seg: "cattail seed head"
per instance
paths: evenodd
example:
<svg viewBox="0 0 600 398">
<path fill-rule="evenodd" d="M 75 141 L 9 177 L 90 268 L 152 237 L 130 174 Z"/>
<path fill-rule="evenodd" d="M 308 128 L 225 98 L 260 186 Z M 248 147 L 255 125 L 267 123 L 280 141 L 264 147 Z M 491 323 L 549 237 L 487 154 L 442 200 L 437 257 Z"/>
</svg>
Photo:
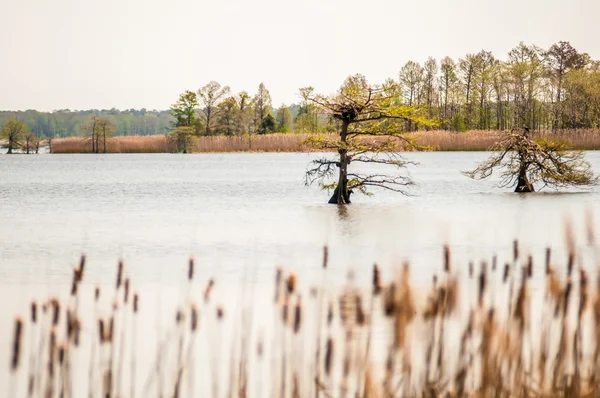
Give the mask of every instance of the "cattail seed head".
<svg viewBox="0 0 600 398">
<path fill-rule="evenodd" d="M 507 263 L 506 262 L 504 269 L 503 279 L 503 283 L 506 283 L 508 279 L 510 272 L 510 265 Z"/>
<path fill-rule="evenodd" d="M 48 373 L 51 378 L 54 375 L 55 359 L 57 349 L 57 339 L 56 328 L 52 327 L 50 331 L 49 347 L 48 356 Z"/>
<path fill-rule="evenodd" d="M 301 304 L 301 299 L 299 295 L 296 304 L 294 314 L 294 324 L 293 328 L 295 335 L 299 332 L 301 325 L 301 311 L 302 313 Z"/>
<path fill-rule="evenodd" d="M 139 309 L 139 298 L 138 293 L 135 293 L 133 297 L 133 310 L 134 314 L 137 314 Z"/>
<path fill-rule="evenodd" d="M 59 365 L 63 366 L 64 362 L 66 347 L 66 343 L 60 345 L 58 352 L 58 357 Z"/>
<path fill-rule="evenodd" d="M 71 296 L 75 296 L 77 294 L 77 290 L 78 284 L 80 278 L 79 273 L 79 269 L 77 268 L 76 267 L 73 271 L 73 276 L 71 290 Z"/>
<path fill-rule="evenodd" d="M 468 266 L 468 270 L 469 278 L 472 278 L 474 273 L 474 266 L 473 262 L 469 262 Z"/>
<path fill-rule="evenodd" d="M 78 283 L 82 281 L 86 264 L 86 255 L 84 254 L 82 254 L 79 265 L 78 270 Z"/>
<path fill-rule="evenodd" d="M 478 299 L 480 308 L 483 304 L 483 299 L 487 283 L 487 273 L 486 268 L 487 268 L 485 263 L 481 263 L 481 271 L 479 276 L 478 293 Z"/>
<path fill-rule="evenodd" d="M 358 294 L 354 296 L 356 297 L 355 298 L 356 321 L 358 326 L 362 326 L 365 324 L 366 318 L 363 308 L 362 304 L 362 300 L 361 296 Z"/>
<path fill-rule="evenodd" d="M 333 341 L 331 337 L 328 337 L 326 345 L 325 360 L 325 365 L 324 363 L 325 372 L 328 377 L 331 373 L 333 354 L 334 345 L 333 347 Z"/>
<path fill-rule="evenodd" d="M 514 240 L 513 243 L 513 261 L 517 261 L 519 257 L 519 245 L 517 240 Z"/>
<path fill-rule="evenodd" d="M 290 273 L 290 274 L 287 279 L 286 283 L 287 291 L 288 294 L 292 294 L 294 292 L 296 284 L 296 277 L 295 273 Z"/>
<path fill-rule="evenodd" d="M 60 303 L 57 298 L 53 298 L 50 303 L 52 307 L 52 324 L 53 326 L 57 326 L 59 322 L 60 318 Z"/>
<path fill-rule="evenodd" d="M 123 297 L 124 304 L 126 304 L 128 303 L 130 284 L 130 279 L 128 278 L 125 279 L 124 288 L 124 299 Z"/>
<path fill-rule="evenodd" d="M 102 344 L 105 342 L 105 335 L 106 335 L 105 331 L 105 327 L 104 320 L 102 319 L 98 319 L 98 333 L 99 343 Z"/>
<path fill-rule="evenodd" d="M 16 371 L 19 365 L 19 361 L 20 357 L 22 341 L 23 329 L 23 321 L 21 317 L 17 317 L 15 321 L 15 325 L 14 334 L 12 355 L 11 364 L 11 370 Z"/>
<path fill-rule="evenodd" d="M 450 271 L 450 249 L 448 245 L 444 245 L 444 271 L 447 273 L 451 272 Z"/>
<path fill-rule="evenodd" d="M 66 339 L 70 339 L 73 334 L 73 327 L 74 325 L 72 312 L 70 308 L 67 308 L 66 313 Z"/>
<path fill-rule="evenodd" d="M 546 274 L 547 276 L 550 272 L 551 265 L 550 267 L 551 259 L 551 250 L 549 246 L 547 249 L 546 247 L 545 262 L 545 266 Z"/>
<path fill-rule="evenodd" d="M 328 265 L 328 246 L 324 246 L 323 251 L 323 263 L 322 265 L 324 269 L 326 269 Z"/>
<path fill-rule="evenodd" d="M 283 272 L 280 266 L 276 269 L 275 288 L 275 304 L 279 304 L 280 299 L 281 289 L 280 290 Z"/>
<path fill-rule="evenodd" d="M 191 307 L 191 331 L 194 332 L 197 330 L 198 324 L 198 314 L 199 312 L 198 307 L 194 302 Z"/>
<path fill-rule="evenodd" d="M 283 297 L 283 302 L 281 310 L 282 310 L 282 322 L 285 326 L 286 325 L 288 320 L 289 304 L 289 296 L 287 295 Z"/>
<path fill-rule="evenodd" d="M 36 301 L 32 301 L 31 306 L 31 322 L 34 324 L 36 324 L 37 320 L 37 303 Z"/>
<path fill-rule="evenodd" d="M 179 325 L 183 322 L 183 318 L 184 318 L 183 314 L 181 310 L 177 310 L 176 317 L 176 324 Z"/>
<path fill-rule="evenodd" d="M 377 264 L 374 264 L 373 267 L 373 281 L 372 279 L 373 285 L 373 295 L 377 296 L 378 295 L 380 294 L 382 289 L 381 284 L 380 270 Z"/>
<path fill-rule="evenodd" d="M 224 316 L 224 311 L 222 307 L 220 306 L 218 306 L 217 309 L 217 318 L 218 320 L 222 320 Z"/>
<path fill-rule="evenodd" d="M 190 282 L 193 278 L 194 274 L 195 261 L 193 257 L 190 257 L 189 261 L 188 270 L 188 279 Z"/>
<path fill-rule="evenodd" d="M 116 289 L 118 290 L 122 284 L 123 272 L 124 265 L 122 260 L 119 260 L 118 265 L 116 281 Z"/>
<path fill-rule="evenodd" d="M 496 271 L 497 267 L 497 255 L 494 254 L 492 258 L 492 270 L 493 272 Z"/>
<path fill-rule="evenodd" d="M 334 317 L 333 309 L 333 305 L 330 301 L 328 308 L 327 317 L 327 323 L 328 327 L 331 327 Z"/>
<path fill-rule="evenodd" d="M 109 343 L 111 343 L 113 342 L 114 334 L 114 316 L 111 316 L 110 320 L 109 321 L 108 333 L 106 337 L 106 341 Z"/>
<path fill-rule="evenodd" d="M 100 287 L 98 286 L 96 286 L 94 294 L 94 300 L 97 302 L 99 300 L 100 294 Z"/>
<path fill-rule="evenodd" d="M 394 315 L 396 311 L 396 286 L 393 282 L 385 289 L 384 296 L 384 312 L 385 316 L 390 317 Z"/>
<path fill-rule="evenodd" d="M 566 286 L 564 293 L 564 299 L 563 316 L 566 316 L 568 310 L 568 306 L 571 294 L 572 288 L 572 283 L 571 279 L 569 279 Z"/>
<path fill-rule="evenodd" d="M 527 269 L 527 276 L 528 278 L 532 278 L 533 274 L 533 259 L 531 255 L 528 256 Z"/>
<path fill-rule="evenodd" d="M 574 254 L 573 252 L 569 252 L 568 258 L 567 271 L 567 275 L 570 277 L 572 274 L 574 263 Z"/>
<path fill-rule="evenodd" d="M 206 303 L 208 303 L 210 298 L 210 295 L 214 285 L 214 280 L 212 279 L 210 279 L 208 284 L 205 289 L 204 295 L 204 299 Z"/>
</svg>

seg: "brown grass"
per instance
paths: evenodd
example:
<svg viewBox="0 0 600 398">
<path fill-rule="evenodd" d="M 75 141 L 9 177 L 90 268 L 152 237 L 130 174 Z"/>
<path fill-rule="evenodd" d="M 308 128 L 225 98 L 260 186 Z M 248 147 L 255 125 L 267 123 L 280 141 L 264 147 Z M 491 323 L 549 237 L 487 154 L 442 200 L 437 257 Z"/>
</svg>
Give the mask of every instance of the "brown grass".
<svg viewBox="0 0 600 398">
<path fill-rule="evenodd" d="M 212 136 L 195 138 L 192 146 L 195 152 L 203 153 L 208 152 L 220 153 L 231 152 L 308 152 L 312 149 L 303 143 L 309 135 L 304 133 L 292 134 L 280 134 L 257 135 L 250 138 L 246 136 Z M 423 131 L 407 134 L 416 139 L 417 144 L 430 147 L 433 151 L 486 151 L 497 141 L 500 132 L 495 130 L 476 130 L 465 132 L 437 131 Z M 131 136 L 111 138 L 107 143 L 107 153 L 169 153 L 174 152 L 174 147 L 168 141 L 166 136 Z M 562 130 L 556 133 L 548 132 L 536 132 L 534 137 L 560 139 L 571 143 L 575 149 L 588 150 L 600 150 L 600 130 L 586 129 L 588 130 Z M 92 147 L 86 139 L 79 137 L 73 137 L 53 140 L 53 153 L 89 153 Z M 334 133 L 324 133 L 321 135 L 336 138 Z"/>
<path fill-rule="evenodd" d="M 564 278 L 559 278 L 550 263 L 550 249 L 546 251 L 545 292 L 540 311 L 532 312 L 532 297 L 536 290 L 530 286 L 534 272 L 544 272 L 544 267 L 535 267 L 531 256 L 522 257 L 516 240 L 513 259 L 507 264 L 511 277 L 504 277 L 493 256 L 491 269 L 485 261 L 481 263 L 480 272 L 460 277 L 456 274 L 449 246 L 444 248 L 444 260 L 428 292 L 412 283 L 408 263 L 388 283 L 382 282 L 379 268 L 374 265 L 372 282 L 356 285 L 351 275 L 340 292 L 328 286 L 327 249 L 324 253 L 321 284 L 310 288 L 310 295 L 299 285 L 297 275 L 277 268 L 274 288 L 275 300 L 271 304 L 274 316 L 273 339 L 252 338 L 251 303 L 238 309 L 241 313 L 227 313 L 219 303 L 212 303 L 208 293 L 217 287 L 211 278 L 204 290 L 204 303 L 200 309 L 192 297 L 194 283 L 194 261 L 190 260 L 180 307 L 173 309 L 173 324 L 165 325 L 169 332 L 157 345 L 157 355 L 145 388 L 157 391 L 157 396 L 188 397 L 196 396 L 190 385 L 194 378 L 193 357 L 208 354 L 194 346 L 198 329 L 210 330 L 208 344 L 220 353 L 226 344 L 233 355 L 225 386 L 221 385 L 220 372 L 228 370 L 223 358 L 215 357 L 211 367 L 212 375 L 205 386 L 216 398 L 224 386 L 228 397 L 264 396 L 269 389 L 277 397 L 394 397 L 398 396 L 499 397 L 591 397 L 600 394 L 600 282 L 591 284 L 581 261 L 577 261 L 579 272 L 571 272 L 569 265 L 578 254 L 576 246 L 570 247 Z M 122 372 L 123 354 L 116 358 L 115 354 L 129 349 L 134 370 L 136 355 L 125 336 L 136 339 L 137 294 L 128 306 L 129 277 L 121 261 L 118 266 L 112 311 L 101 316 L 94 310 L 98 332 L 92 343 L 79 345 L 77 336 L 82 328 L 78 308 L 80 289 L 74 288 L 68 302 L 59 303 L 55 297 L 45 302 L 52 310 L 38 313 L 33 303 L 31 321 L 17 317 L 13 350 L 11 354 L 12 373 L 28 372 L 30 391 L 44 391 L 46 397 L 71 396 L 72 368 L 83 366 L 76 351 L 92 349 L 88 383 L 91 396 L 101 391 L 104 397 L 123 397 L 123 383 L 130 386 L 130 397 L 135 397 L 136 380 Z M 270 373 L 272 386 L 254 391 L 248 390 L 249 380 L 260 383 L 265 348 L 278 359 Z M 32 356 L 29 367 L 20 360 L 23 328 L 35 330 L 31 345 L 42 348 Z M 220 338 L 225 316 L 240 319 L 245 319 L 229 343 Z M 74 272 L 73 285 L 82 283 L 85 260 L 83 256 L 80 265 Z M 164 360 L 169 352 L 176 353 L 176 361 L 169 366 Z M 303 361 L 303 355 L 317 360 Z M 381 343 L 376 350 L 371 341 Z"/>
</svg>

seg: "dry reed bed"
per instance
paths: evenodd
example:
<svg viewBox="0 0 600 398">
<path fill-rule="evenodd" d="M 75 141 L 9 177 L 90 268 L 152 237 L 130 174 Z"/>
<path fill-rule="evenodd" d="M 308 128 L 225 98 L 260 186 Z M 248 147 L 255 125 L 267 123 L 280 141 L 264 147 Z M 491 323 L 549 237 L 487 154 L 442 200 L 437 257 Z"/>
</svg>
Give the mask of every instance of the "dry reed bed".
<svg viewBox="0 0 600 398">
<path fill-rule="evenodd" d="M 350 278 L 339 294 L 327 287 L 328 251 L 325 246 L 321 268 L 323 282 L 307 291 L 300 288 L 296 275 L 279 268 L 276 272 L 271 307 L 260 311 L 272 311 L 274 322 L 270 340 L 253 335 L 249 306 L 241 306 L 241 314 L 231 313 L 210 299 L 217 285 L 213 279 L 204 285 L 199 302 L 192 297 L 196 262 L 190 258 L 182 305 L 173 309 L 173 322 L 163 340 L 157 342 L 157 354 L 148 377 L 135 379 L 137 353 L 130 343 L 141 336 L 136 328 L 140 298 L 134 291 L 123 263 L 119 261 L 114 291 L 104 292 L 97 288 L 94 293 L 94 323 L 84 326 L 79 306 L 86 263 L 85 255 L 73 272 L 70 298 L 64 303 L 55 298 L 31 303 L 29 316 L 15 319 L 9 392 L 26 373 L 28 397 L 72 397 L 74 367 L 86 376 L 90 397 L 150 396 L 150 390 L 158 397 L 192 397 L 202 386 L 195 385 L 194 360 L 207 354 L 194 346 L 200 329 L 213 330 L 207 346 L 213 351 L 206 390 L 213 397 L 354 397 L 461 396 L 484 397 L 591 397 L 600 395 L 600 277 L 595 283 L 582 265 L 583 249 L 577 248 L 571 230 L 567 229 L 568 257 L 560 267 L 547 248 L 544 264 L 534 264 L 531 256 L 525 256 L 515 240 L 511 260 L 501 265 L 495 255 L 479 264 L 470 263 L 463 268 L 453 263 L 450 248 L 445 246 L 442 261 L 425 300 L 420 300 L 411 280 L 408 263 L 390 281 L 384 282 L 378 265 L 373 266 L 371 284 L 358 285 Z M 224 318 L 240 317 L 233 341 L 222 340 Z M 544 281 L 542 310 L 533 311 L 534 280 Z M 97 306 L 101 295 L 114 298 L 109 311 L 101 314 Z M 224 359 L 213 353 L 222 345 L 230 346 L 231 357 Z M 80 337 L 83 330 L 91 330 L 91 344 L 82 345 Z M 81 363 L 80 350 L 90 350 L 89 363 Z M 29 362 L 25 362 L 22 353 L 28 341 L 31 346 Z M 597 254 L 593 232 L 589 234 L 589 249 Z M 223 363 L 226 371 L 224 385 L 219 373 Z M 266 368 L 271 378 L 262 380 Z"/>
<path fill-rule="evenodd" d="M 196 138 L 193 143 L 193 152 L 308 152 L 312 149 L 304 143 L 309 134 L 278 134 L 258 135 L 250 137 L 236 136 L 209 136 Z M 500 132 L 493 130 L 486 131 L 478 130 L 459 133 L 440 130 L 436 131 L 425 131 L 408 134 L 419 144 L 438 151 L 485 151 L 495 143 Z M 107 143 L 107 153 L 167 153 L 174 152 L 175 148 L 170 144 L 165 136 L 129 136 L 110 138 Z M 562 130 L 556 133 L 548 132 L 537 132 L 533 135 L 542 138 L 552 138 L 564 140 L 571 143 L 576 149 L 589 150 L 600 150 L 600 130 L 589 130 Z M 86 139 L 79 137 L 74 137 L 53 140 L 53 153 L 85 153 L 91 151 L 91 145 Z M 335 138 L 335 134 L 323 133 L 323 137 Z"/>
</svg>

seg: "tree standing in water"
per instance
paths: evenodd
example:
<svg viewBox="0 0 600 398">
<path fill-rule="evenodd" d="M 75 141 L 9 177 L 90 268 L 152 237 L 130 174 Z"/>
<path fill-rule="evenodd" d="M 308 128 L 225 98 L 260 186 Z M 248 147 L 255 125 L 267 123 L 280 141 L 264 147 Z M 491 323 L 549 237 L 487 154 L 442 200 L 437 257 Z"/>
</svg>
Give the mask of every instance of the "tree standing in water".
<svg viewBox="0 0 600 398">
<path fill-rule="evenodd" d="M 413 141 L 404 135 L 407 120 L 414 125 L 433 126 L 433 122 L 421 116 L 417 107 L 404 105 L 400 97 L 400 91 L 395 83 L 389 81 L 382 85 L 369 85 L 363 75 L 355 75 L 347 78 L 337 94 L 332 96 L 307 95 L 307 99 L 334 121 L 339 130 L 335 140 L 328 136 L 314 135 L 306 141 L 313 148 L 319 150 L 337 150 L 338 155 L 335 159 L 321 158 L 314 160 L 306 174 L 305 181 L 308 186 L 317 180 L 322 188 L 335 190 L 328 203 L 335 204 L 350 204 L 350 195 L 355 191 L 370 195 L 369 188 L 378 187 L 406 194 L 406 188 L 414 184 L 411 178 L 405 174 L 393 175 L 381 174 L 377 172 L 364 174 L 349 170 L 350 163 L 369 163 L 393 166 L 400 170 L 410 163 L 398 154 L 398 149 L 419 149 Z M 326 181 L 334 178 L 337 173 L 337 182 Z"/>
<path fill-rule="evenodd" d="M 541 182 L 546 186 L 556 187 L 577 186 L 587 186 L 596 184 L 599 180 L 592 171 L 589 163 L 585 161 L 583 151 L 572 150 L 565 142 L 547 139 L 532 139 L 529 135 L 529 131 L 526 127 L 522 132 L 513 130 L 504 134 L 500 140 L 490 149 L 494 154 L 471 171 L 463 172 L 471 178 L 480 180 L 490 177 L 496 167 L 503 168 L 500 186 L 504 187 L 516 185 L 515 192 L 526 193 L 535 191 L 534 184 Z"/>
</svg>

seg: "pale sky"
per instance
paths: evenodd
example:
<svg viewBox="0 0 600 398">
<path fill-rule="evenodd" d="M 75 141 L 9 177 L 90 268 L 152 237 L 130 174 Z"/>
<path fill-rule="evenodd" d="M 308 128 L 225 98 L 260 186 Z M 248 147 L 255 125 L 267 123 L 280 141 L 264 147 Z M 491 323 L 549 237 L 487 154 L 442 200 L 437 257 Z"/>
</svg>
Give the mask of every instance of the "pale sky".
<svg viewBox="0 0 600 398">
<path fill-rule="evenodd" d="M 456 60 L 467 53 L 489 50 L 502 59 L 521 41 L 546 48 L 560 40 L 570 41 L 575 48 L 600 60 L 599 24 L 600 20 L 600 0 L 307 0 L 92 0 L 0 0 L 0 110 L 120 108 L 167 109 L 185 89 L 196 90 L 211 80 L 230 86 L 234 92 L 246 90 L 253 96 L 260 81 L 270 90 L 274 104 L 298 102 L 298 88 L 311 85 L 319 92 L 332 93 L 349 74 L 363 73 L 373 84 L 394 76 L 408 60 L 423 62 L 430 56 L 440 59 L 448 54 Z"/>
</svg>

